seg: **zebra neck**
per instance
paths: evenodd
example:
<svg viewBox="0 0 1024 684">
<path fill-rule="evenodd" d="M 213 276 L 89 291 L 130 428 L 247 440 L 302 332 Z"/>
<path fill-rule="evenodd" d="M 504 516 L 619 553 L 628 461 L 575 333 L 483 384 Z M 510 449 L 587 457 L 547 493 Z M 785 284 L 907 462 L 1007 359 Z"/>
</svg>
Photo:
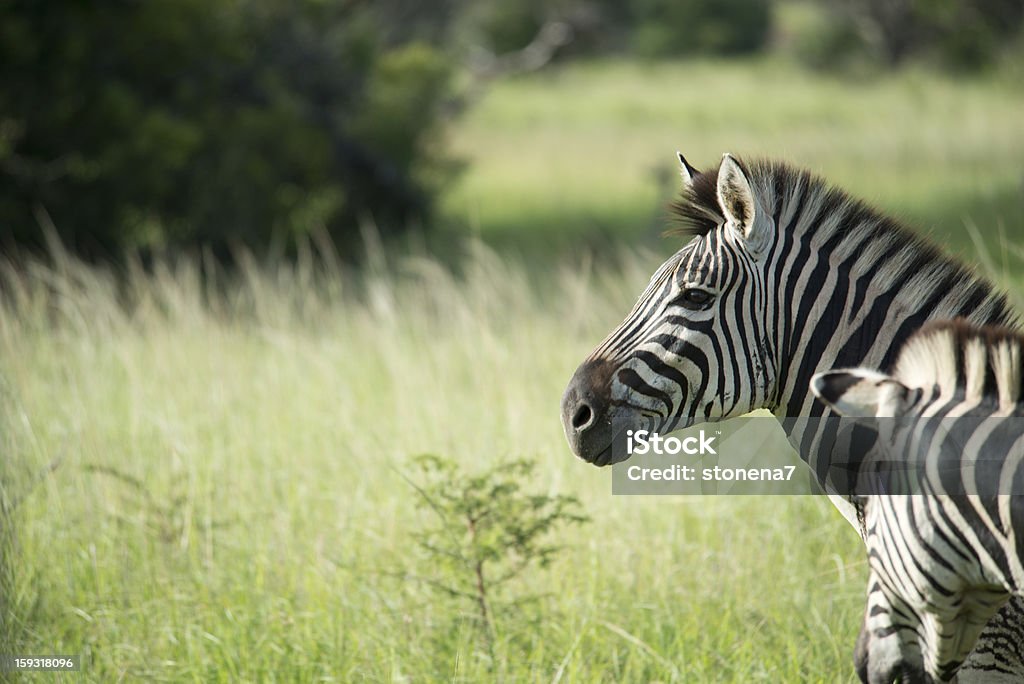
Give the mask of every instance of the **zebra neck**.
<svg viewBox="0 0 1024 684">
<path fill-rule="evenodd" d="M 828 369 L 862 366 L 886 370 L 892 367 L 903 344 L 917 330 L 928 321 L 961 318 L 975 325 L 1017 326 L 1017 317 L 1007 304 L 1005 297 L 990 285 L 945 258 L 930 255 L 932 260 L 921 264 L 922 255 L 907 251 L 905 246 L 885 260 L 865 265 L 864 258 L 856 254 L 836 264 L 835 256 L 850 249 L 818 250 L 815 269 L 793 282 L 777 287 L 777 310 L 782 313 L 776 351 L 778 372 L 775 380 L 776 394 L 769 407 L 779 417 L 819 417 L 827 411 L 809 390 L 812 375 Z M 890 263 L 895 260 L 908 261 L 902 264 Z"/>
<path fill-rule="evenodd" d="M 835 415 L 810 393 L 810 380 L 814 373 L 828 369 L 862 366 L 885 369 L 891 366 L 904 341 L 911 333 L 933 317 L 946 318 L 946 313 L 928 315 L 933 312 L 917 310 L 912 315 L 900 317 L 877 312 L 867 315 L 865 324 L 853 328 L 822 324 L 822 338 L 808 344 L 799 358 L 801 362 L 790 366 L 788 386 L 792 389 L 781 400 L 774 412 L 786 433 L 789 442 L 813 471 L 820 485 L 826 487 L 829 469 L 837 443 L 837 420 L 825 420 Z M 877 326 L 878 334 L 871 333 L 872 320 L 879 320 L 882 324 Z M 857 454 L 843 453 L 845 460 L 856 459 Z M 824 330 L 831 330 L 833 338 L 824 338 Z M 871 445 L 861 440 L 861 445 L 866 449 Z"/>
<path fill-rule="evenodd" d="M 765 262 L 767 292 L 772 293 L 767 304 L 767 336 L 775 366 L 774 393 L 765 406 L 780 416 L 820 416 L 824 408 L 809 395 L 810 378 L 816 371 L 860 365 L 887 369 L 903 341 L 926 321 L 962 316 L 977 324 L 1014 324 L 1017 317 L 1010 312 L 1003 296 L 993 292 L 992 286 L 935 248 L 899 222 L 808 175 L 772 163 L 754 164 L 754 185 L 776 227 L 774 243 Z"/>
<path fill-rule="evenodd" d="M 836 436 L 828 434 L 829 421 L 814 420 L 830 414 L 809 390 L 813 374 L 829 369 L 862 366 L 888 370 L 906 339 L 928 321 L 962 317 L 975 324 L 1013 325 L 1017 322 L 1003 295 L 993 291 L 992 286 L 918 241 L 903 236 L 898 242 L 856 227 L 823 240 L 820 234 L 783 233 L 783 243 L 774 262 L 777 319 L 775 396 L 768 407 L 781 421 L 791 443 L 824 485 L 828 467 L 827 458 Z"/>
</svg>

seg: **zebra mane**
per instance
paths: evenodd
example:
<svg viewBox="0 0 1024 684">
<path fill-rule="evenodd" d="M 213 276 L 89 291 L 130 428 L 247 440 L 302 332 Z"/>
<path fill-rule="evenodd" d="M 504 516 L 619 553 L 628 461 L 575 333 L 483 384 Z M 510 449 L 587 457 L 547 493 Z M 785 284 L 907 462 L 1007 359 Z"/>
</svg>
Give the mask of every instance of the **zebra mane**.
<svg viewBox="0 0 1024 684">
<path fill-rule="evenodd" d="M 778 241 L 786 234 L 802 237 L 814 249 L 829 250 L 829 259 L 837 263 L 857 263 L 859 268 L 868 268 L 872 264 L 881 264 L 874 283 L 883 288 L 903 281 L 902 296 L 911 302 L 926 298 L 938 290 L 957 293 L 956 297 L 930 313 L 932 319 L 952 318 L 964 311 L 971 311 L 970 320 L 1019 328 L 1019 319 L 1008 305 L 1005 296 L 987 282 L 909 227 L 811 173 L 776 161 L 761 159 L 747 163 L 740 161 L 762 209 L 770 213 L 775 221 Z M 718 167 L 694 174 L 690 183 L 670 206 L 677 228 L 668 232 L 691 237 L 708 235 L 724 221 L 717 197 Z"/>
<path fill-rule="evenodd" d="M 785 214 L 786 205 L 798 203 L 805 209 L 788 228 L 810 233 L 821 228 L 822 220 L 807 221 L 807 209 L 816 209 L 812 218 L 825 218 L 841 213 L 845 215 L 844 226 L 855 224 L 860 228 L 901 235 L 927 249 L 931 245 L 917 237 L 916 233 L 893 218 L 857 199 L 817 175 L 776 160 L 756 159 L 749 162 L 737 158 L 760 200 L 772 214 Z M 691 182 L 669 206 L 671 220 L 675 225 L 666 233 L 686 237 L 705 236 L 716 229 L 724 219 L 717 195 L 719 166 L 705 171 L 696 171 Z"/>
<path fill-rule="evenodd" d="M 910 337 L 901 350 L 892 374 L 902 383 L 910 388 L 929 388 L 937 386 L 943 395 L 951 395 L 961 389 L 967 401 L 979 401 L 987 397 L 998 399 L 1000 407 L 1013 407 L 1021 400 L 1024 381 L 1024 336 L 1009 328 L 998 326 L 977 326 L 960 319 L 928 323 Z"/>
</svg>

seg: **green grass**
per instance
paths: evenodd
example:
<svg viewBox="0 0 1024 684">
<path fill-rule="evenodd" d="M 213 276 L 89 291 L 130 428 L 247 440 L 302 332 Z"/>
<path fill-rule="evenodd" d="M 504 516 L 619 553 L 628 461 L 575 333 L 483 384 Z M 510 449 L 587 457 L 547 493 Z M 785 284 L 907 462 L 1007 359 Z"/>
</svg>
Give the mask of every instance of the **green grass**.
<svg viewBox="0 0 1024 684">
<path fill-rule="evenodd" d="M 558 396 L 578 360 L 622 314 L 653 262 L 631 255 L 615 273 L 594 274 L 572 263 L 548 276 L 560 297 L 526 283 L 525 270 L 477 247 L 458 280 L 426 258 L 350 281 L 331 271 L 247 269 L 219 298 L 207 296 L 194 263 L 129 277 L 132 303 L 125 309 L 107 274 L 71 263 L 3 280 L 12 298 L 0 315 L 0 361 L 4 500 L 22 502 L 5 522 L 4 651 L 85 654 L 84 680 L 415 681 L 851 681 L 850 652 L 859 622 L 864 568 L 858 539 L 822 497 L 627 498 L 610 496 L 610 474 L 573 459 L 558 423 Z M 499 619 L 495 662 L 472 636 L 471 616 L 419 583 L 394 579 L 397 572 L 429 573 L 412 542 L 420 526 L 414 493 L 403 478 L 413 454 L 446 453 L 469 469 L 524 456 L 540 462 L 533 488 L 578 496 L 594 521 L 556 540 L 568 546 L 551 569 L 533 574 L 522 589 L 545 594 L 533 609 Z"/>
<path fill-rule="evenodd" d="M 665 226 L 663 206 L 679 184 L 674 151 L 681 150 L 698 168 L 716 164 L 723 153 L 780 158 L 816 171 L 854 194 L 929 231 L 955 251 L 972 246 L 964 234 L 964 220 L 974 221 L 994 246 L 1001 228 L 1014 242 L 1024 241 L 1024 90 L 1004 74 L 971 81 L 918 70 L 851 80 L 812 73 L 782 61 L 694 61 L 668 63 L 629 61 L 578 64 L 496 84 L 454 132 L 454 145 L 469 162 L 469 169 L 445 202 L 449 213 L 469 222 L 484 238 L 503 246 L 541 244 L 547 249 L 618 240 L 636 241 L 660 233 Z"/>
</svg>

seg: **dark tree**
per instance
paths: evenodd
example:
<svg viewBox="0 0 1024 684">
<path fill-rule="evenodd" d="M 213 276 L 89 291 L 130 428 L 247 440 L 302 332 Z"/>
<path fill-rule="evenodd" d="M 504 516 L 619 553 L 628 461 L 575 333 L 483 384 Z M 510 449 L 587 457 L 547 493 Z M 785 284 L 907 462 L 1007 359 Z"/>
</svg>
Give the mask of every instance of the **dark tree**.
<svg viewBox="0 0 1024 684">
<path fill-rule="evenodd" d="M 420 12 L 409 2 L 372 3 L 343 0 L 111 0 L 107 2 L 7 0 L 0 7 L 0 244 L 41 245 L 41 216 L 49 216 L 67 245 L 86 255 L 114 254 L 127 247 L 209 245 L 222 252 L 239 243 L 263 250 L 269 245 L 288 246 L 301 234 L 323 227 L 343 246 L 358 232 L 358 221 L 372 218 L 384 232 L 429 218 L 433 194 L 452 168 L 435 142 L 449 88 L 449 63 L 429 41 L 443 40 L 446 19 Z M 386 13 L 412 13 L 401 25 Z"/>
</svg>

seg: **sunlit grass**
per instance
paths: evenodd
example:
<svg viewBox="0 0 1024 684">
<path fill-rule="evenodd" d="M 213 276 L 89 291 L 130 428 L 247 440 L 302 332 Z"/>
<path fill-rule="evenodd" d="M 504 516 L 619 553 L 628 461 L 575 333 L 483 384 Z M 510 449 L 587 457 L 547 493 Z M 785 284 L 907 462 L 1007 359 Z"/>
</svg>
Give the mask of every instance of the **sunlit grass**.
<svg viewBox="0 0 1024 684">
<path fill-rule="evenodd" d="M 600 335 L 620 317 L 653 265 L 651 257 L 627 255 L 620 268 L 594 273 L 581 262 L 568 262 L 543 284 L 529 284 L 523 269 L 475 247 L 457 278 L 428 259 L 412 259 L 348 279 L 331 270 L 247 267 L 238 277 L 219 276 L 220 296 L 207 291 L 199 266 L 189 261 L 127 276 L 127 296 L 119 295 L 112 276 L 68 261 L 3 277 L 7 298 L 0 319 L 4 501 L 21 501 L 7 521 L 4 651 L 84 654 L 84 679 L 196 680 L 475 681 L 497 677 L 518 681 L 850 681 L 849 654 L 859 621 L 864 566 L 856 537 L 824 498 L 612 498 L 608 473 L 576 461 L 566 448 L 557 417 L 560 392 L 574 366 Z M 414 494 L 403 478 L 413 454 L 449 454 L 469 469 L 524 456 L 540 461 L 534 488 L 579 496 L 593 522 L 558 540 L 568 547 L 550 571 L 532 574 L 529 589 L 546 597 L 527 614 L 499 621 L 494 663 L 472 635 L 471 621 L 417 582 L 395 580 L 395 573 L 423 570 L 410 536 L 420 527 Z"/>
<path fill-rule="evenodd" d="M 723 152 L 778 158 L 814 170 L 853 193 L 928 230 L 955 249 L 971 246 L 964 233 L 964 219 L 972 220 L 994 239 L 1001 228 L 1017 243 L 1024 237 L 1024 89 L 999 74 L 971 81 L 918 70 L 856 80 L 812 73 L 781 60 L 744 62 L 694 60 L 674 63 L 616 61 L 570 65 L 558 70 L 497 83 L 454 133 L 454 143 L 471 164 L 447 202 L 449 212 L 467 220 L 486 237 L 505 243 L 527 242 L 537 233 L 546 244 L 570 244 L 596 229 L 609 236 L 632 240 L 657 234 L 664 225 L 661 204 L 675 191 L 677 180 L 674 152 L 679 149 L 698 167 L 716 164 Z"/>
</svg>

